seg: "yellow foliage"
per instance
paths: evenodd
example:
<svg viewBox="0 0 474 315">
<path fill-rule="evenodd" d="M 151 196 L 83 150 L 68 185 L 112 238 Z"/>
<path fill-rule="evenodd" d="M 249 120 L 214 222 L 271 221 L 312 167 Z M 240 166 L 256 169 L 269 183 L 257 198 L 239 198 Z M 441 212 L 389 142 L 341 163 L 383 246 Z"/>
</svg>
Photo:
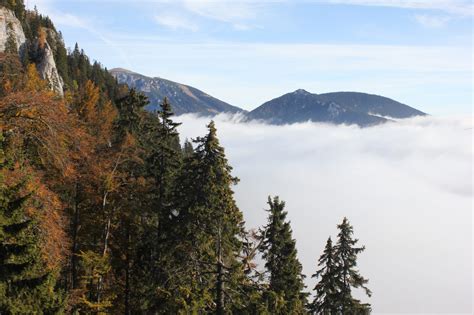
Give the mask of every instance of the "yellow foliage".
<svg viewBox="0 0 474 315">
<path fill-rule="evenodd" d="M 43 49 L 46 43 L 47 36 L 46 29 L 43 27 L 41 27 L 38 31 L 38 43 L 40 48 Z"/>
<path fill-rule="evenodd" d="M 41 78 L 36 68 L 35 64 L 30 64 L 27 66 L 26 77 L 26 81 L 25 90 L 28 92 L 35 92 L 44 91 L 48 90 L 48 84 L 45 80 L 41 79 Z"/>
<path fill-rule="evenodd" d="M 96 109 L 100 96 L 99 88 L 94 85 L 92 81 L 88 80 L 86 83 L 82 97 L 79 106 L 79 113 L 78 113 L 81 118 L 87 122 L 92 122 L 97 115 L 97 111 Z"/>
</svg>

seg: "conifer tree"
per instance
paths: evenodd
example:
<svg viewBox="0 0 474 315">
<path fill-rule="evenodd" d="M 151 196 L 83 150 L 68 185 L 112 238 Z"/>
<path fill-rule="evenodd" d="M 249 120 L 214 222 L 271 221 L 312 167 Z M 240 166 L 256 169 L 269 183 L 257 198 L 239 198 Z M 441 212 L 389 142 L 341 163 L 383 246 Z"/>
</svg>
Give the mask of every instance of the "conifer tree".
<svg viewBox="0 0 474 315">
<path fill-rule="evenodd" d="M 10 21 L 7 25 L 7 40 L 5 44 L 5 47 L 4 52 L 8 54 L 17 54 L 19 53 L 14 31 L 11 23 Z"/>
<path fill-rule="evenodd" d="M 141 267 L 138 272 L 143 280 L 141 284 L 139 300 L 140 305 L 156 304 L 156 288 L 162 286 L 166 281 L 167 250 L 164 243 L 170 238 L 169 213 L 171 205 L 171 193 L 178 173 L 181 167 L 182 155 L 177 128 L 180 124 L 173 121 L 173 113 L 170 104 L 166 98 L 162 102 L 160 109 L 155 115 L 151 114 L 144 115 L 138 136 L 144 153 L 144 162 L 143 176 L 149 179 L 150 184 L 148 192 L 143 196 L 148 206 L 141 211 L 141 237 L 137 246 L 137 258 L 141 263 Z"/>
<path fill-rule="evenodd" d="M 319 260 L 318 265 L 320 268 L 312 277 L 320 279 L 314 288 L 315 292 L 315 298 L 310 307 L 311 314 L 325 314 L 323 315 L 337 314 L 338 310 L 338 292 L 340 285 L 336 274 L 338 261 L 334 251 L 331 238 L 328 238 L 324 251 Z"/>
<path fill-rule="evenodd" d="M 195 140 L 197 146 L 191 158 L 187 158 L 180 176 L 177 181 L 178 185 L 175 194 L 176 208 L 169 215 L 173 217 L 172 224 L 176 229 L 173 234 L 179 237 L 176 241 L 175 259 L 183 261 L 185 268 L 180 287 L 184 289 L 183 284 L 188 283 L 188 295 L 183 298 L 182 308 L 189 311 L 204 312 L 214 312 L 218 314 L 223 314 L 229 311 L 234 305 L 238 305 L 242 299 L 239 286 L 243 276 L 243 268 L 239 255 L 242 249 L 243 217 L 233 198 L 232 186 L 239 180 L 231 175 L 232 168 L 228 163 L 223 149 L 218 142 L 214 121 L 208 125 L 208 134 Z"/>
<path fill-rule="evenodd" d="M 40 248 L 40 238 L 38 224 L 28 208 L 41 206 L 33 202 L 32 197 L 33 192 L 28 188 L 26 176 L 15 170 L 6 170 L 13 167 L 11 162 L 5 156 L 3 149 L 3 138 L 0 133 L 0 185 L 0 314 L 55 314 L 61 311 L 63 307 L 63 296 L 55 290 L 56 280 L 56 275 L 54 271 L 47 268 L 43 260 Z M 20 177 L 18 181 L 8 182 L 7 177 Z"/>
<path fill-rule="evenodd" d="M 151 165 L 155 170 L 155 174 L 158 187 L 158 206 L 161 210 L 169 201 L 169 195 L 175 174 L 179 167 L 181 158 L 181 148 L 179 144 L 179 135 L 177 129 L 177 127 L 182 124 L 174 122 L 171 118 L 174 114 L 166 96 L 160 106 L 160 111 L 157 113 L 160 120 L 160 127 L 158 130 L 158 144 L 154 149 L 150 157 Z"/>
<path fill-rule="evenodd" d="M 191 157 L 194 151 L 194 149 L 192 143 L 187 139 L 186 138 L 184 143 L 183 150 L 183 154 L 184 158 L 189 157 Z"/>
<path fill-rule="evenodd" d="M 350 313 L 353 314 L 365 314 L 370 312 L 370 304 L 363 304 L 352 296 L 352 288 L 362 288 L 369 297 L 371 296 L 371 291 L 365 286 L 369 281 L 361 276 L 357 268 L 357 255 L 365 250 L 365 246 L 357 247 L 358 239 L 353 239 L 353 228 L 350 224 L 347 218 L 344 218 L 342 223 L 338 227 L 339 231 L 337 244 L 334 248 L 335 255 L 337 258 L 337 265 L 335 273 L 338 279 L 338 283 L 340 287 L 337 296 L 338 302 L 340 305 L 340 311 L 344 314 Z"/>
<path fill-rule="evenodd" d="M 292 236 L 291 224 L 286 220 L 287 212 L 283 210 L 286 204 L 277 197 L 272 198 L 268 197 L 268 204 L 270 207 L 269 211 L 268 223 L 263 232 L 263 236 L 264 240 L 261 249 L 263 253 L 263 257 L 266 261 L 265 266 L 269 274 L 269 291 L 267 294 L 267 302 L 272 313 L 285 314 L 304 314 L 307 294 L 303 292 L 304 287 L 302 271 L 302 266 L 297 257 L 296 243 Z"/>
<path fill-rule="evenodd" d="M 138 132 L 140 127 L 141 117 L 140 113 L 143 107 L 144 107 L 148 104 L 148 100 L 146 96 L 141 93 L 136 91 L 135 89 L 131 89 L 128 93 L 117 101 L 117 105 L 119 114 L 117 124 L 121 138 L 123 138 L 126 133 L 134 134 Z"/>
</svg>

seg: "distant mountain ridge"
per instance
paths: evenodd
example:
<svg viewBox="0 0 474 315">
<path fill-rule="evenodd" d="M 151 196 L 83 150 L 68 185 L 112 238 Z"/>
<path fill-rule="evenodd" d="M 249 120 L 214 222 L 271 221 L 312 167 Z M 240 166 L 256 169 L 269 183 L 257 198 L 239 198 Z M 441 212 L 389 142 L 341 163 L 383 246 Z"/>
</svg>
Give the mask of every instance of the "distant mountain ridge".
<svg viewBox="0 0 474 315">
<path fill-rule="evenodd" d="M 244 110 L 215 98 L 200 90 L 190 86 L 157 77 L 149 77 L 121 68 L 116 68 L 109 71 L 117 79 L 119 83 L 125 84 L 142 92 L 149 98 L 150 104 L 146 109 L 153 110 L 158 108 L 164 97 L 168 98 L 173 107 L 175 114 L 179 115 L 187 113 L 196 113 L 204 115 L 214 115 L 225 112 L 232 113 L 245 112 Z"/>
<path fill-rule="evenodd" d="M 426 115 L 425 113 L 403 104 L 385 97 L 363 93 L 355 92 L 340 92 L 321 94 L 314 94 L 302 89 L 294 91 L 281 96 L 265 103 L 247 114 L 247 119 L 252 120 L 260 120 L 274 124 L 286 124 L 309 121 L 339 124 L 355 124 L 361 126 L 369 126 L 387 122 L 391 118 L 407 118 L 415 116 Z"/>
<path fill-rule="evenodd" d="M 320 97 L 329 101 L 332 101 L 352 110 L 380 116 L 401 119 L 416 116 L 423 116 L 427 114 L 409 106 L 386 97 L 371 94 L 356 92 L 333 92 L 329 93 L 319 94 Z"/>
<path fill-rule="evenodd" d="M 150 100 L 149 110 L 156 110 L 164 97 L 168 98 L 176 114 L 195 113 L 212 116 L 221 113 L 241 113 L 245 115 L 245 120 L 259 120 L 273 124 L 287 124 L 310 121 L 337 124 L 354 124 L 362 127 L 380 124 L 388 121 L 392 118 L 399 119 L 427 115 L 416 109 L 386 97 L 371 94 L 356 92 L 338 92 L 319 94 L 311 93 L 305 90 L 301 89 L 283 95 L 267 102 L 249 112 L 215 98 L 202 91 L 190 86 L 157 77 L 151 78 L 125 69 L 118 68 L 110 70 L 111 74 L 115 76 L 119 83 L 124 83 L 144 93 Z"/>
</svg>

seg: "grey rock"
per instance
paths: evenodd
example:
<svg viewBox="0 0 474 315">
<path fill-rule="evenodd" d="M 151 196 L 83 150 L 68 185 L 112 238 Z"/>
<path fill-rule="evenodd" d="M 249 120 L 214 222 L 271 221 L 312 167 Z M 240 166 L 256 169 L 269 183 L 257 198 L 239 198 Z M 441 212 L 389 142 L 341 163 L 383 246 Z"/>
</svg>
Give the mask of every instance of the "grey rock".
<svg viewBox="0 0 474 315">
<path fill-rule="evenodd" d="M 48 81 L 51 89 L 63 97 L 64 94 L 63 90 L 64 82 L 58 72 L 54 58 L 53 52 L 48 42 L 45 42 L 43 47 L 39 47 L 38 41 L 36 44 L 36 48 L 39 52 L 41 56 L 40 62 L 37 65 L 37 69 L 40 75 L 43 79 Z"/>
<path fill-rule="evenodd" d="M 26 42 L 26 38 L 20 21 L 16 17 L 14 13 L 10 10 L 4 7 L 0 7 L 0 52 L 4 52 L 5 48 L 10 32 L 12 32 L 16 42 L 18 51 L 21 53 L 24 47 Z"/>
</svg>

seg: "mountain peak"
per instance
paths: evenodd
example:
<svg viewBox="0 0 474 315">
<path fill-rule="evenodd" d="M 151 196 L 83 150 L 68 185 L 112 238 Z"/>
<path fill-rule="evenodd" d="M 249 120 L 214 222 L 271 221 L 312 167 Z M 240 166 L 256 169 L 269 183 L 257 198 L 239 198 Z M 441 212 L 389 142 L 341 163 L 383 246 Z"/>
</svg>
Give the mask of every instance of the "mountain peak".
<svg viewBox="0 0 474 315">
<path fill-rule="evenodd" d="M 136 73 L 132 71 L 124 68 L 114 68 L 110 70 L 109 71 L 109 72 L 114 73 L 125 73 L 134 74 Z"/>
<path fill-rule="evenodd" d="M 289 93 L 265 103 L 248 114 L 249 119 L 263 120 L 275 124 L 285 124 L 308 121 L 339 124 L 355 124 L 361 126 L 369 126 L 382 123 L 389 121 L 383 117 L 406 118 L 425 114 L 417 110 L 406 105 L 384 97 L 362 93 L 356 93 L 352 92 L 316 94 L 310 93 L 303 89 L 299 89 L 291 93 Z"/>
<path fill-rule="evenodd" d="M 296 90 L 292 93 L 290 94 L 311 94 L 311 93 L 303 89 L 298 89 Z"/>
<path fill-rule="evenodd" d="M 173 107 L 174 113 L 178 115 L 188 113 L 197 113 L 211 116 L 223 112 L 233 113 L 244 112 L 242 109 L 231 105 L 213 97 L 193 87 L 157 77 L 148 77 L 126 69 L 120 68 L 115 68 L 109 71 L 119 82 L 125 84 L 142 92 L 147 96 L 150 102 L 147 108 L 152 111 L 158 108 L 164 97 L 167 97 Z"/>
</svg>

